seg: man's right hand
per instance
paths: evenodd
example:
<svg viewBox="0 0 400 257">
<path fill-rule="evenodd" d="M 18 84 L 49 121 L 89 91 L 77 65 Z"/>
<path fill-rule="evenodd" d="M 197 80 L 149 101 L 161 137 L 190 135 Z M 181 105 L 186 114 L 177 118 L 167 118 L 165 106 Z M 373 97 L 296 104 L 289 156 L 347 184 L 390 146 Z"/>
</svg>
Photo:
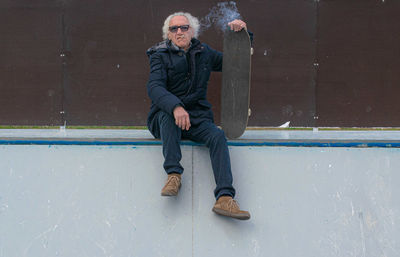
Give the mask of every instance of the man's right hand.
<svg viewBox="0 0 400 257">
<path fill-rule="evenodd" d="M 183 130 L 189 130 L 190 126 L 191 126 L 190 121 L 189 115 L 187 111 L 181 106 L 177 106 L 173 111 L 173 113 L 175 120 L 176 125 Z"/>
</svg>

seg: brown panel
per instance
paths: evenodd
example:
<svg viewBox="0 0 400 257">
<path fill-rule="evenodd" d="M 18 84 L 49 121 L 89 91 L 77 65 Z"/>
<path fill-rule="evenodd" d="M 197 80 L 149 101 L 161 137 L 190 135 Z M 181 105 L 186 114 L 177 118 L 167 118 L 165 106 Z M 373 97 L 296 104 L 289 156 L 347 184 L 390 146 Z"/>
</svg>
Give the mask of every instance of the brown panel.
<svg viewBox="0 0 400 257">
<path fill-rule="evenodd" d="M 148 48 L 162 40 L 161 29 L 164 19 L 170 14 L 179 10 L 199 10 L 193 7 L 193 2 L 171 1 L 97 1 L 95 6 L 91 1 L 70 1 L 66 6 L 65 22 L 66 26 L 66 77 L 64 86 L 65 94 L 65 108 L 67 124 L 72 125 L 145 125 L 150 103 L 146 90 L 146 86 L 149 70 L 147 57 L 145 53 Z M 195 4 L 200 7 L 210 6 L 203 3 Z"/>
<path fill-rule="evenodd" d="M 61 43 L 60 24 L 60 18 L 61 8 L 53 1 L 41 1 L 2 1 L 0 7 L 0 102 L 0 125 L 61 125 L 61 119 L 61 73 L 60 50 Z"/>
<path fill-rule="evenodd" d="M 314 96 L 315 92 L 314 71 L 313 64 L 315 56 L 315 48 L 316 6 L 315 1 L 290 1 L 272 0 L 270 1 L 253 1 L 243 6 L 242 10 L 248 13 L 249 27 L 255 32 L 254 52 L 252 65 L 252 80 L 251 103 L 252 115 L 249 121 L 249 126 L 277 126 L 289 121 L 295 126 L 310 126 L 314 125 L 315 103 Z"/>
<path fill-rule="evenodd" d="M 400 1 L 378 1 L 372 0 L 356 1 L 338 0 L 336 1 L 320 1 L 319 16 L 319 45 L 318 49 L 319 69 L 317 97 L 318 126 L 355 126 L 359 127 L 370 126 L 400 126 L 400 105 L 396 104 L 400 91 L 400 22 L 399 15 Z"/>
<path fill-rule="evenodd" d="M 148 105 L 145 93 L 145 70 L 143 66 L 145 62 L 144 47 L 138 48 L 146 39 L 145 35 L 138 33 L 143 23 L 138 22 L 139 8 L 145 8 L 145 1 L 117 1 L 103 1 L 96 1 L 96 5 L 91 1 L 70 1 L 66 6 L 65 21 L 65 36 L 66 72 L 64 84 L 65 100 L 65 118 L 68 125 L 130 125 L 137 124 L 142 125 Z"/>
<path fill-rule="evenodd" d="M 146 92 L 146 84 L 148 76 L 148 62 L 145 52 L 147 48 L 161 40 L 161 26 L 167 15 L 179 10 L 187 11 L 200 18 L 208 14 L 210 8 L 216 5 L 218 1 L 139 0 L 95 1 L 84 0 L 56 1 L 5 0 L 0 2 L 0 92 L 0 124 L 47 125 L 63 124 L 59 111 L 65 111 L 66 125 L 145 125 L 146 118 L 150 103 Z M 361 1 L 267 0 L 236 1 L 240 12 L 255 36 L 252 72 L 251 109 L 250 126 L 276 126 L 290 120 L 292 126 L 400 126 L 400 106 L 396 104 L 400 80 L 400 20 L 398 16 L 400 2 L 367 0 Z M 219 122 L 221 73 L 212 75 L 209 85 L 209 98 L 213 105 L 217 124 Z M 222 33 L 217 29 L 211 28 L 200 35 L 200 39 L 218 50 L 222 50 Z M 317 105 L 318 124 L 314 120 Z"/>
<path fill-rule="evenodd" d="M 315 74 L 313 65 L 316 54 L 315 50 L 316 6 L 315 1 L 298 1 L 294 0 L 284 1 L 277 0 L 265 1 L 237 1 L 237 6 L 242 17 L 247 23 L 249 28 L 254 34 L 254 54 L 252 58 L 252 78 L 250 107 L 252 111 L 249 121 L 249 126 L 277 126 L 291 120 L 291 125 L 298 126 L 313 126 L 315 111 Z M 220 123 L 220 92 L 221 74 L 215 72 L 211 77 L 208 96 L 213 106 L 216 122 Z M 200 39 L 218 50 L 222 50 L 223 35 L 220 31 L 212 27 L 200 36 Z M 215 3 L 205 5 L 205 11 L 196 15 L 203 17 L 207 15 L 209 10 Z"/>
<path fill-rule="evenodd" d="M 211 8 L 216 5 L 216 1 L 167 1 L 123 1 L 113 2 L 102 0 L 94 7 L 90 1 L 72 1 L 67 5 L 65 18 L 67 43 L 67 78 L 65 82 L 65 107 L 67 123 L 78 125 L 92 124 L 117 125 L 144 125 L 150 103 L 145 90 L 148 73 L 148 62 L 144 51 L 155 43 L 161 41 L 161 29 L 164 19 L 170 14 L 179 10 L 188 11 L 200 18 L 206 16 Z M 315 1 L 292 1 L 282 4 L 280 0 L 266 2 L 262 1 L 239 1 L 237 5 L 242 15 L 255 35 L 255 54 L 253 58 L 252 91 L 251 99 L 252 115 L 249 122 L 250 126 L 277 125 L 290 119 L 294 125 L 303 126 L 309 125 L 313 122 L 314 110 L 314 89 L 312 64 L 314 59 L 314 19 L 304 19 L 304 17 L 314 17 Z M 217 123 L 219 123 L 221 74 L 214 74 L 209 84 L 209 98 L 213 105 Z M 222 32 L 213 27 L 201 34 L 200 39 L 218 50 L 222 49 Z"/>
<path fill-rule="evenodd" d="M 30 59 L 24 62 L 25 75 L 18 71 L 14 77 L 18 77 L 18 82 L 8 71 L 2 79 L 9 85 L 12 80 L 17 87 L 31 88 L 30 92 L 23 90 L 33 103 L 41 103 L 35 107 L 41 110 L 54 111 L 58 118 L 58 111 L 65 111 L 66 125 L 144 125 L 150 103 L 145 90 L 148 74 L 148 61 L 144 50 L 161 40 L 161 26 L 167 15 L 179 10 L 187 11 L 200 18 L 206 16 L 217 1 L 126 1 L 97 1 L 95 6 L 92 1 L 63 1 L 62 10 L 51 1 L 40 1 L 33 4 L 29 1 L 20 1 L 17 5 L 13 1 L 1 2 L 9 8 L 17 8 L 20 15 L 35 12 L 39 17 L 26 15 L 22 22 L 26 25 L 18 30 L 18 25 L 12 25 L 8 50 L 9 55 L 16 51 Z M 306 126 L 313 122 L 314 109 L 312 64 L 313 60 L 313 39 L 314 17 L 314 1 L 288 1 L 284 3 L 278 0 L 268 1 L 238 1 L 237 5 L 244 19 L 255 34 L 255 52 L 253 63 L 251 102 L 252 114 L 249 121 L 250 126 L 278 125 L 290 119 L 293 125 Z M 11 97 L 3 97 L 2 102 L 9 107 L 4 109 L 4 121 L 23 119 L 22 123 L 37 124 L 37 120 L 43 120 L 42 124 L 54 124 L 52 120 L 46 120 L 36 111 L 28 115 L 24 112 L 27 107 L 17 108 L 10 114 Z M 213 105 L 217 123 L 219 123 L 221 74 L 213 74 L 209 86 L 209 98 Z M 42 31 L 41 40 L 49 39 L 47 44 L 31 42 L 23 49 L 14 48 L 12 41 L 18 39 L 15 33 L 26 37 L 33 31 L 30 26 L 38 27 L 43 23 L 40 27 Z M 213 27 L 201 34 L 200 39 L 218 50 L 222 49 L 222 32 Z M 58 88 L 47 93 L 57 100 L 58 106 L 50 108 L 46 105 L 46 99 L 39 98 L 43 89 L 48 83 Z M 11 24 L 22 21 L 10 13 L 2 24 Z M 19 90 L 13 93 L 25 103 L 30 102 L 23 99 L 24 94 Z M 35 59 L 45 62 L 45 66 L 36 65 Z M 46 74 L 33 79 L 28 74 Z M 46 59 L 46 54 L 56 58 L 51 62 Z M 36 48 L 34 52 L 30 52 L 27 46 Z M 51 42 L 55 33 L 58 42 Z M 54 15 L 48 19 L 44 12 Z M 63 93 L 63 106 L 59 101 Z M 7 59 L 18 60 L 14 55 Z M 60 54 L 65 56 L 59 59 Z"/>
</svg>

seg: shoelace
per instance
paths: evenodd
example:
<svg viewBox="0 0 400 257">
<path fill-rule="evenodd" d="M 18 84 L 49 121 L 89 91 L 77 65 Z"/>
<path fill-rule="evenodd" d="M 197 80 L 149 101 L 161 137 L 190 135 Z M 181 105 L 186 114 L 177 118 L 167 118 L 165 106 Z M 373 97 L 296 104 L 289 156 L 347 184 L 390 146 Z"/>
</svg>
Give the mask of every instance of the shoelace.
<svg viewBox="0 0 400 257">
<path fill-rule="evenodd" d="M 167 184 L 170 185 L 171 183 L 175 185 L 175 186 L 179 186 L 179 184 L 180 182 L 178 177 L 176 176 L 170 176 L 168 179 Z"/>
<path fill-rule="evenodd" d="M 237 204 L 236 200 L 232 199 L 230 199 L 227 204 L 228 206 L 229 211 L 232 212 L 233 209 L 239 210 L 240 209 L 238 203 Z"/>
</svg>

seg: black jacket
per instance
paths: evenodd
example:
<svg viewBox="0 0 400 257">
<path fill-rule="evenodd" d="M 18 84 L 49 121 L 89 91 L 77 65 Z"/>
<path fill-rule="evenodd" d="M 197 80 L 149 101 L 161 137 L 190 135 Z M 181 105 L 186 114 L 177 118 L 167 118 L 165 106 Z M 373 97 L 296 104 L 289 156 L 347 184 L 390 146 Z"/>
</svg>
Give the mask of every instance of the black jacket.
<svg viewBox="0 0 400 257">
<path fill-rule="evenodd" d="M 211 105 L 206 99 L 207 91 L 207 87 L 211 71 L 222 71 L 222 53 L 215 50 L 196 39 L 192 39 L 190 48 L 187 53 L 171 46 L 171 42 L 169 40 L 161 42 L 147 50 L 147 54 L 150 60 L 150 74 L 147 86 L 147 92 L 152 101 L 151 109 L 149 113 L 147 123 L 150 130 L 153 134 L 151 125 L 155 114 L 161 110 L 173 116 L 173 109 L 179 105 L 183 106 L 190 116 L 190 121 L 192 125 L 196 125 L 207 119 L 213 122 L 213 114 L 211 110 Z"/>
</svg>

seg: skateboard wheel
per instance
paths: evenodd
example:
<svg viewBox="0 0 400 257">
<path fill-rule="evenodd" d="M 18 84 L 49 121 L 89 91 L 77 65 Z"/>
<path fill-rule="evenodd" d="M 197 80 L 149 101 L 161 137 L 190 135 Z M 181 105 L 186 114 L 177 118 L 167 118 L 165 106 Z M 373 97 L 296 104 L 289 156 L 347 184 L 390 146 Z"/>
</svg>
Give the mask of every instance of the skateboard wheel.
<svg viewBox="0 0 400 257">
<path fill-rule="evenodd" d="M 254 50 L 252 46 L 250 51 L 251 55 L 255 54 L 254 53 Z"/>
<path fill-rule="evenodd" d="M 251 116 L 251 109 L 249 107 L 248 112 L 248 116 Z"/>
</svg>

